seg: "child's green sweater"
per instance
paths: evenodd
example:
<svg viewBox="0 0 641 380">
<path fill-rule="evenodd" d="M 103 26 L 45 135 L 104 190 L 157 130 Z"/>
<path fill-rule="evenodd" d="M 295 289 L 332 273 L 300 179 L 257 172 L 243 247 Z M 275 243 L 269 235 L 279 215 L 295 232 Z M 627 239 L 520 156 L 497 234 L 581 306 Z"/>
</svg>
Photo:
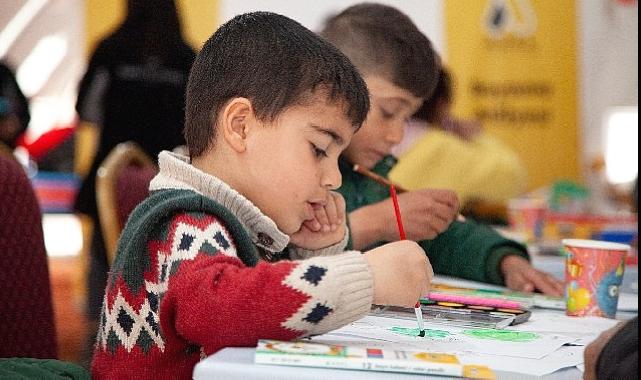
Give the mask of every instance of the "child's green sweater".
<svg viewBox="0 0 641 380">
<path fill-rule="evenodd" d="M 455 276 L 478 281 L 504 285 L 503 276 L 500 270 L 500 262 L 506 255 L 518 255 L 529 259 L 526 248 L 521 244 L 503 237 L 490 228 L 470 221 L 462 222 L 454 221 L 447 230 L 432 240 L 424 240 L 419 242 L 420 246 L 426 251 L 435 272 L 439 274 Z M 389 189 L 385 186 L 378 183 L 352 170 L 352 165 L 343 159 L 339 163 L 342 176 L 342 185 L 339 191 L 345 198 L 348 212 L 379 202 L 389 197 Z M 389 156 L 379 162 L 372 171 L 387 178 L 389 172 L 396 163 L 396 158 Z M 377 245 L 385 243 L 381 241 Z"/>
</svg>

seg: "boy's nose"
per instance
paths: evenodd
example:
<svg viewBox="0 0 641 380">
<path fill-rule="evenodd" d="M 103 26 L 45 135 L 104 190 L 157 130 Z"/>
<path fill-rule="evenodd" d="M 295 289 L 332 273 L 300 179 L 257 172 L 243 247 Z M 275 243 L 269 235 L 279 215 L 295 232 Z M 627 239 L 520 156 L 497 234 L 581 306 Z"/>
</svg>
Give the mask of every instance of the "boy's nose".
<svg viewBox="0 0 641 380">
<path fill-rule="evenodd" d="M 341 186 L 342 182 L 342 177 L 337 163 L 333 163 L 335 164 L 330 164 L 331 167 L 327 168 L 324 173 L 322 180 L 322 186 L 330 190 L 336 190 Z"/>
<path fill-rule="evenodd" d="M 386 134 L 385 139 L 389 142 L 395 145 L 399 144 L 402 140 L 404 135 L 405 123 L 403 120 L 398 122 L 394 122 L 390 123 L 386 129 Z"/>
</svg>

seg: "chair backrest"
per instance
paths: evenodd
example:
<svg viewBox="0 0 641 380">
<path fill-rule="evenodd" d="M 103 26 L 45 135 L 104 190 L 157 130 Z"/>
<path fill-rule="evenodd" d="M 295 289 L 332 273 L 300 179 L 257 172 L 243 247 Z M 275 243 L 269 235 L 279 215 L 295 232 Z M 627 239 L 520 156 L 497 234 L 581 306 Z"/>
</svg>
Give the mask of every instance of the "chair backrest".
<svg viewBox="0 0 641 380">
<path fill-rule="evenodd" d="M 41 213 L 33 188 L 23 169 L 18 162 L 11 157 L 0 154 L 0 357 L 57 358 L 56 339 L 47 257 L 44 242 Z"/>
<path fill-rule="evenodd" d="M 0 141 L 0 154 L 11 156 L 13 155 L 12 151 L 13 150 Z"/>
<path fill-rule="evenodd" d="M 125 142 L 116 146 L 105 159 L 98 170 L 96 181 L 96 193 L 98 213 L 106 248 L 109 266 L 114 261 L 119 237 L 129 215 L 137 205 L 148 196 L 148 187 L 151 180 L 158 172 L 157 166 L 145 152 L 136 144 L 132 142 Z"/>
</svg>

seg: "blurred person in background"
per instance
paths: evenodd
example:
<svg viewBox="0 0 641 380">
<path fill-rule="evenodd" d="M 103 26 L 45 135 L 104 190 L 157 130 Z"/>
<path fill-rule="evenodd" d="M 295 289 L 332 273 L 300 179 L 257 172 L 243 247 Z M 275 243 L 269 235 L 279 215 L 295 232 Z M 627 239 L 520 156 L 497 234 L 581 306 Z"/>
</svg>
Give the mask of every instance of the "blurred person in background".
<svg viewBox="0 0 641 380">
<path fill-rule="evenodd" d="M 27 99 L 22 92 L 16 80 L 12 69 L 5 63 L 0 61 L 0 143 L 5 145 L 5 149 L 10 151 L 16 148 L 18 139 L 26 130 L 30 121 L 29 104 Z"/>
<path fill-rule="evenodd" d="M 150 156 L 155 158 L 161 150 L 170 150 L 185 143 L 182 133 L 184 122 L 184 96 L 188 75 L 196 54 L 183 38 L 177 10 L 173 0 L 128 0 L 126 18 L 113 33 L 100 42 L 91 57 L 88 68 L 81 82 L 76 107 L 83 128 L 98 128 L 97 152 L 76 199 L 75 210 L 93 219 L 93 234 L 91 246 L 88 288 L 87 313 L 93 325 L 97 325 L 107 277 L 108 265 L 105 247 L 98 220 L 95 189 L 96 173 L 103 160 L 118 143 L 134 140 Z M 89 336 L 92 344 L 95 337 L 95 329 Z"/>
<path fill-rule="evenodd" d="M 527 173 L 522 161 L 514 151 L 497 139 L 485 132 L 477 121 L 456 118 L 450 113 L 453 102 L 453 90 L 451 74 L 445 68 L 441 68 L 436 88 L 433 96 L 424 102 L 420 109 L 415 113 L 406 127 L 406 136 L 392 153 L 399 157 L 399 162 L 390 173 L 390 179 L 411 190 L 426 188 L 445 188 L 455 190 L 464 209 L 468 203 L 480 201 L 494 203 L 499 203 L 520 195 L 527 187 Z"/>
</svg>

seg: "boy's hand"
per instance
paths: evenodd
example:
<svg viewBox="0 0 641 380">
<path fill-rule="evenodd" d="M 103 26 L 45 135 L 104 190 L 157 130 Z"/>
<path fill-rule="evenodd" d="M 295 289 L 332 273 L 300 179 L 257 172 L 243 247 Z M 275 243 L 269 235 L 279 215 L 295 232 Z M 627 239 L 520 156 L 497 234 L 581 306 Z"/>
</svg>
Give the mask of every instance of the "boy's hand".
<svg viewBox="0 0 641 380">
<path fill-rule="evenodd" d="M 455 192 L 450 190 L 430 189 L 424 189 L 403 193 L 398 195 L 399 206 L 408 240 L 418 241 L 428 239 L 433 239 L 438 235 L 446 230 L 457 216 L 459 208 L 459 201 Z M 381 214 L 380 220 L 384 221 L 386 227 L 384 236 L 386 241 L 395 241 L 398 237 L 398 232 L 393 210 L 393 204 L 391 198 L 377 204 Z"/>
<path fill-rule="evenodd" d="M 338 192 L 329 192 L 326 201 L 324 205 L 318 204 L 314 207 L 315 217 L 304 222 L 300 230 L 290 236 L 291 243 L 301 248 L 311 250 L 315 250 L 327 247 L 338 243 L 345 237 L 346 229 L 346 210 L 344 198 Z"/>
<path fill-rule="evenodd" d="M 564 292 L 564 287 L 561 281 L 553 276 L 535 269 L 528 260 L 520 256 L 514 255 L 508 255 L 501 260 L 500 267 L 504 277 L 506 286 L 511 289 L 519 291 L 530 292 L 538 290 L 545 294 L 555 296 L 562 296 Z"/>
<path fill-rule="evenodd" d="M 374 304 L 413 307 L 420 297 L 428 293 L 433 275 L 432 267 L 423 249 L 415 242 L 404 240 L 387 244 L 366 252 L 365 257 L 370 267 L 374 282 Z"/>
</svg>

